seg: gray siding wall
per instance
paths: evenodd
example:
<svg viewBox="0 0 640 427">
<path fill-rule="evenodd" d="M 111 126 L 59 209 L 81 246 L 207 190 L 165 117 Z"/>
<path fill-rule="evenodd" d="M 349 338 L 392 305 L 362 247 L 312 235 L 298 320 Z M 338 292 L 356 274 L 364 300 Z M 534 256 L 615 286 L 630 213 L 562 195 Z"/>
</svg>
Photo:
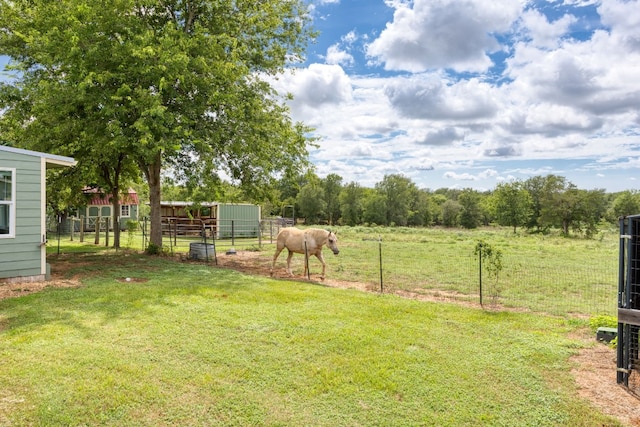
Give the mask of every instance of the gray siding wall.
<svg viewBox="0 0 640 427">
<path fill-rule="evenodd" d="M 42 240 L 41 231 L 42 214 L 41 209 L 41 170 L 42 158 L 16 153 L 0 152 L 0 167 L 16 168 L 16 219 L 15 238 L 0 238 L 0 278 L 7 278 L 29 276 L 36 276 L 42 274 L 41 267 L 41 251 L 40 244 Z"/>
</svg>

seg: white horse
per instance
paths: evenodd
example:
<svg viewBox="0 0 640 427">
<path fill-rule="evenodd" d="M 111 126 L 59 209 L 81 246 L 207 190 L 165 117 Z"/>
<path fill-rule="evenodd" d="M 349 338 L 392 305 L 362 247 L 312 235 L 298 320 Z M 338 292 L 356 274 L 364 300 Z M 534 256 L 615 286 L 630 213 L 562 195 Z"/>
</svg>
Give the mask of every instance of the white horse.
<svg viewBox="0 0 640 427">
<path fill-rule="evenodd" d="M 295 228 L 284 228 L 278 233 L 277 240 L 277 246 L 271 269 L 271 274 L 273 277 L 273 271 L 277 258 L 284 248 L 288 248 L 287 271 L 290 276 L 293 276 L 290 265 L 292 257 L 294 253 L 307 254 L 307 256 L 315 255 L 319 259 L 322 264 L 322 270 L 321 279 L 324 280 L 325 276 L 326 264 L 322 252 L 322 248 L 325 244 L 332 250 L 335 255 L 338 255 L 337 238 L 335 233 L 327 230 L 314 228 L 303 230 Z M 305 262 L 304 276 L 307 276 L 307 262 Z"/>
</svg>

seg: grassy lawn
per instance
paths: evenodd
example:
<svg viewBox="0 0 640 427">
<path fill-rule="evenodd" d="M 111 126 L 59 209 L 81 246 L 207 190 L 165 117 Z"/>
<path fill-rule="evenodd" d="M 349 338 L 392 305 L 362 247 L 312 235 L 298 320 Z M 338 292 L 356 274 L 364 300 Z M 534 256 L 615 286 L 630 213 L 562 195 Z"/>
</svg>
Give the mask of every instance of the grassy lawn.
<svg viewBox="0 0 640 427">
<path fill-rule="evenodd" d="M 52 263 L 69 262 L 66 273 L 69 278 L 82 274 L 82 287 L 71 289 L 50 289 L 28 296 L 0 301 L 0 425 L 24 426 L 117 425 L 127 426 L 194 425 L 248 426 L 425 425 L 570 426 L 618 425 L 579 398 L 571 375 L 569 357 L 585 344 L 573 336 L 586 323 L 565 318 L 519 313 L 496 313 L 444 304 L 425 303 L 396 297 L 244 275 L 211 266 L 133 254 L 106 252 L 77 254 L 66 248 L 63 255 L 51 258 Z"/>
</svg>

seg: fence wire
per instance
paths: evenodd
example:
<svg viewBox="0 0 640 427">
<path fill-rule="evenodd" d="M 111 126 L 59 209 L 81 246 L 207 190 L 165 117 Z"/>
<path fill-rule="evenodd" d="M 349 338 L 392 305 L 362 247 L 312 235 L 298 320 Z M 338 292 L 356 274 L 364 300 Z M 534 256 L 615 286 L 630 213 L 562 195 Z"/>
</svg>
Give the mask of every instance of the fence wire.
<svg viewBox="0 0 640 427">
<path fill-rule="evenodd" d="M 370 282 L 375 289 L 379 281 L 384 281 L 384 287 L 388 292 L 401 291 L 438 300 L 469 302 L 497 309 L 503 308 L 581 317 L 600 315 L 616 316 L 617 310 L 617 283 L 618 259 L 615 254 L 608 254 L 595 263 L 586 263 L 580 259 L 580 254 L 568 254 L 561 256 L 553 253 L 535 252 L 528 254 L 504 249 L 502 255 L 502 268 L 496 276 L 489 275 L 481 266 L 478 255 L 474 250 L 475 242 L 441 242 L 435 246 L 432 241 L 428 246 L 436 248 L 427 253 L 417 244 L 412 245 L 394 242 L 383 242 L 380 250 L 374 239 L 366 239 L 361 243 L 353 244 L 341 251 L 345 258 L 331 260 L 332 268 L 347 280 Z M 382 278 L 378 278 L 382 258 Z"/>
<path fill-rule="evenodd" d="M 584 317 L 596 315 L 617 315 L 618 256 L 616 249 L 598 258 L 598 262 L 584 262 L 581 252 L 568 252 L 558 256 L 556 252 L 545 251 L 544 246 L 527 254 L 518 249 L 502 248 L 502 268 L 497 277 L 488 276 L 480 267 L 478 256 L 474 251 L 477 241 L 473 240 L 436 238 L 407 243 L 401 239 L 394 241 L 386 237 L 380 240 L 377 236 L 340 241 L 341 256 L 325 255 L 328 266 L 328 277 L 341 280 L 368 283 L 372 289 L 381 289 L 386 292 L 402 291 L 437 300 L 474 303 L 497 309 L 503 308 Z M 163 245 L 173 253 L 189 256 L 190 244 L 194 242 L 214 243 L 218 254 L 237 248 L 241 250 L 261 250 L 265 258 L 271 258 L 277 233 L 284 225 L 280 219 L 246 223 L 241 222 L 220 224 L 221 234 L 210 228 L 203 229 L 198 223 L 187 226 L 165 225 L 163 231 Z M 121 247 L 144 251 L 148 244 L 149 224 L 142 221 L 134 229 L 123 230 L 120 237 Z M 106 230 L 102 229 L 99 240 L 95 231 L 85 233 L 85 241 L 105 245 Z M 57 229 L 53 223 L 48 236 L 50 242 L 56 238 Z M 69 239 L 69 230 L 74 228 L 67 225 L 65 239 Z M 77 230 L 71 238 L 80 240 Z M 479 288 L 482 272 L 482 294 Z M 108 239 L 112 245 L 113 231 Z"/>
</svg>

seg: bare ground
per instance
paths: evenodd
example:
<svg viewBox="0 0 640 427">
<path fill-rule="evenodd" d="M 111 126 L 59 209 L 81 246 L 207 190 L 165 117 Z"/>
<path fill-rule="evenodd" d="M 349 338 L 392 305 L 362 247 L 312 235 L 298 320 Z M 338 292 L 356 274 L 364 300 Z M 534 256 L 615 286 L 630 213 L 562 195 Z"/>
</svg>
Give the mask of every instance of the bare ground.
<svg viewBox="0 0 640 427">
<path fill-rule="evenodd" d="M 575 379 L 579 395 L 604 413 L 617 419 L 626 426 L 640 427 L 640 399 L 616 383 L 616 351 L 603 344 L 593 342 L 594 338 L 586 334 L 580 337 L 588 345 L 571 359 L 573 366 L 571 373 Z M 0 299 L 22 296 L 50 287 L 80 287 L 81 283 L 79 276 L 66 280 L 64 274 L 68 266 L 67 261 L 61 259 L 52 261 L 52 276 L 49 282 L 8 283 L 0 281 Z M 228 268 L 255 275 L 270 275 L 270 262 L 259 256 L 257 252 L 245 251 L 233 255 L 217 254 L 217 264 L 218 268 Z M 311 275 L 311 282 L 321 284 L 325 286 L 360 290 L 367 292 L 378 292 L 376 285 L 354 282 L 339 281 L 328 278 L 322 281 L 318 275 Z M 460 302 L 454 296 L 441 293 L 429 294 L 396 290 L 390 290 L 396 294 L 403 297 L 427 301 L 437 301 Z M 273 277 L 290 279 L 284 267 L 286 261 L 279 259 Z M 146 279 L 122 278 L 122 281 L 137 281 Z M 293 280 L 308 281 L 299 274 Z M 473 303 L 462 303 L 471 306 L 480 307 Z M 77 268 L 77 263 L 72 264 Z"/>
</svg>

